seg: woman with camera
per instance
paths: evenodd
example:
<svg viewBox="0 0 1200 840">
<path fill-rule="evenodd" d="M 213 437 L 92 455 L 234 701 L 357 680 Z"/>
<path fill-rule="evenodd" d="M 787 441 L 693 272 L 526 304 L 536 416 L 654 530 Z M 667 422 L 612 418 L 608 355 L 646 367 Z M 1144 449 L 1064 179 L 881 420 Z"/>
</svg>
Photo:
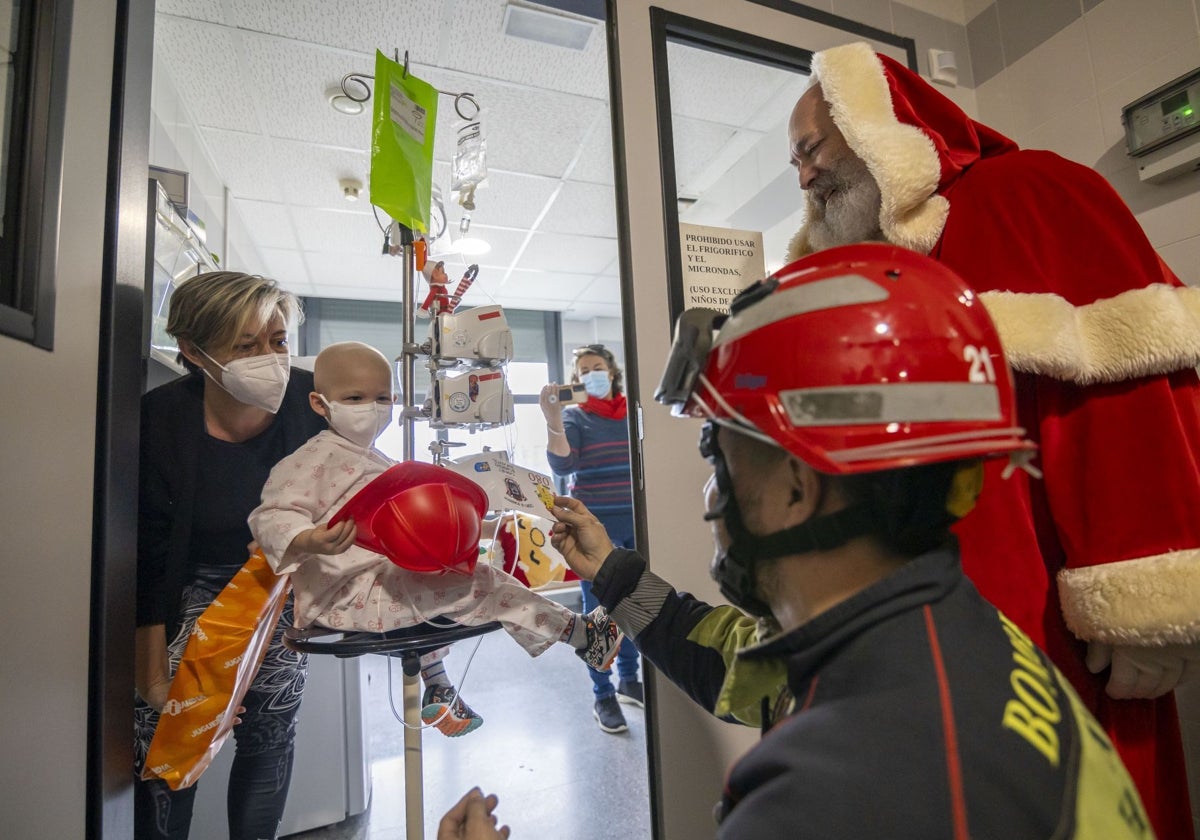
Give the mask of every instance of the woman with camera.
<svg viewBox="0 0 1200 840">
<path fill-rule="evenodd" d="M 567 493 L 580 500 L 601 521 L 616 547 L 633 548 L 634 539 L 626 399 L 622 389 L 622 372 L 610 350 L 599 343 L 575 349 L 572 387 L 552 383 L 541 389 L 540 404 L 548 426 L 547 459 L 557 477 L 571 477 Z M 613 688 L 610 671 L 602 672 L 589 668 L 595 698 L 593 714 L 603 732 L 616 733 L 628 730 L 619 702 L 643 707 L 644 693 L 638 674 L 638 654 L 632 641 L 623 640 L 617 659 L 618 685 Z M 580 581 L 585 612 L 598 604 L 592 595 L 590 582 Z"/>
</svg>

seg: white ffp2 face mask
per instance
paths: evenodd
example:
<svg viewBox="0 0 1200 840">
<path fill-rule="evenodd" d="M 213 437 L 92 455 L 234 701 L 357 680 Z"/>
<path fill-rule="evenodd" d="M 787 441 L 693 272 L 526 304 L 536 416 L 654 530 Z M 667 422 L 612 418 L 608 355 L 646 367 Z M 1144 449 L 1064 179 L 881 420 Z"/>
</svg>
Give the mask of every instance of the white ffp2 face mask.
<svg viewBox="0 0 1200 840">
<path fill-rule="evenodd" d="M 223 372 L 219 380 L 205 369 L 205 373 L 216 384 L 242 403 L 261 408 L 273 414 L 277 413 L 285 394 L 290 374 L 290 358 L 289 354 L 271 353 L 252 357 L 235 359 L 223 366 L 201 349 L 196 348 Z"/>
<path fill-rule="evenodd" d="M 364 448 L 369 448 L 383 431 L 389 426 L 392 420 L 392 405 L 373 402 L 364 404 L 351 405 L 330 401 L 323 395 L 318 395 L 329 412 L 328 420 L 334 431 L 348 440 Z"/>
</svg>

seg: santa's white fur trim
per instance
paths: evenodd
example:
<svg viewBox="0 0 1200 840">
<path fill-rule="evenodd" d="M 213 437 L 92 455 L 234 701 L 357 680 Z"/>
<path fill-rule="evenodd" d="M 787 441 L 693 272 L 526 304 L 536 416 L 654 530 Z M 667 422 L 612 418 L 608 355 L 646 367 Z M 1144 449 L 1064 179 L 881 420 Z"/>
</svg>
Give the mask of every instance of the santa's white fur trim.
<svg viewBox="0 0 1200 840">
<path fill-rule="evenodd" d="M 1142 376 L 1162 374 L 1200 365 L 1200 289 L 1156 284 L 1082 306 L 1074 306 L 1058 295 L 1046 293 L 987 292 L 979 295 L 998 330 L 1006 357 L 1013 369 L 1083 385 L 1124 381 Z"/>
<path fill-rule="evenodd" d="M 919 128 L 901 123 L 895 116 L 883 66 L 875 52 L 866 43 L 855 43 L 818 52 L 813 57 L 812 82 L 821 85 L 823 97 L 830 107 L 832 117 L 852 150 L 864 161 L 878 184 L 881 195 L 880 226 L 887 242 L 927 254 L 938 241 L 949 212 L 949 203 L 936 193 L 941 173 L 940 159 L 932 142 Z M 807 240 L 807 222 L 788 244 L 788 262 L 813 251 Z M 812 197 L 805 195 L 810 218 L 813 210 Z"/>
<path fill-rule="evenodd" d="M 1058 576 L 1058 591 L 1067 626 L 1079 638 L 1086 641 L 1136 645 L 1195 644 L 1200 638 L 1200 548 L 1095 566 L 1062 570 Z"/>
</svg>

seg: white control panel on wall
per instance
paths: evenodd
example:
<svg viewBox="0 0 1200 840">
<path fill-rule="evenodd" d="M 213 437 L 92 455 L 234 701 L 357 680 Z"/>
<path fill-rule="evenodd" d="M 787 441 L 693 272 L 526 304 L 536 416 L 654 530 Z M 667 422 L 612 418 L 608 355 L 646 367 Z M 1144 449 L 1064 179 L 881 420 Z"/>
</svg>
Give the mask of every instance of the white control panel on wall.
<svg viewBox="0 0 1200 840">
<path fill-rule="evenodd" d="M 1128 154 L 1138 159 L 1139 176 L 1143 181 L 1160 182 L 1200 168 L 1200 67 L 1142 97 L 1125 107 L 1122 116 L 1126 131 Z"/>
</svg>

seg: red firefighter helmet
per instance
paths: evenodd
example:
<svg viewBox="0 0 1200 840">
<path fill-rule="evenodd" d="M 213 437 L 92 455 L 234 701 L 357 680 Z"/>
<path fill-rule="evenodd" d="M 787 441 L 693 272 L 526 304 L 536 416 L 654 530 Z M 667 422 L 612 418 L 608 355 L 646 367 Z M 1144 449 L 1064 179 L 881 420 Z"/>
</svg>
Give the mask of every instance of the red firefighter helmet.
<svg viewBox="0 0 1200 840">
<path fill-rule="evenodd" d="M 676 405 L 676 413 L 707 417 L 783 447 L 819 471 L 834 474 L 870 472 L 964 458 L 1033 451 L 1017 424 L 1013 382 L 995 327 L 974 292 L 945 265 L 915 252 L 887 245 L 865 244 L 826 250 L 791 263 L 735 298 L 728 318 L 710 310 L 688 310 L 680 320 L 671 357 L 655 398 Z"/>
<path fill-rule="evenodd" d="M 402 462 L 391 467 L 360 490 L 330 520 L 331 526 L 352 517 L 357 527 L 356 544 L 384 555 L 403 568 L 420 572 L 454 572 L 470 575 L 477 561 L 482 519 L 487 510 L 487 495 L 481 487 L 464 476 L 444 468 L 419 462 Z"/>
</svg>

